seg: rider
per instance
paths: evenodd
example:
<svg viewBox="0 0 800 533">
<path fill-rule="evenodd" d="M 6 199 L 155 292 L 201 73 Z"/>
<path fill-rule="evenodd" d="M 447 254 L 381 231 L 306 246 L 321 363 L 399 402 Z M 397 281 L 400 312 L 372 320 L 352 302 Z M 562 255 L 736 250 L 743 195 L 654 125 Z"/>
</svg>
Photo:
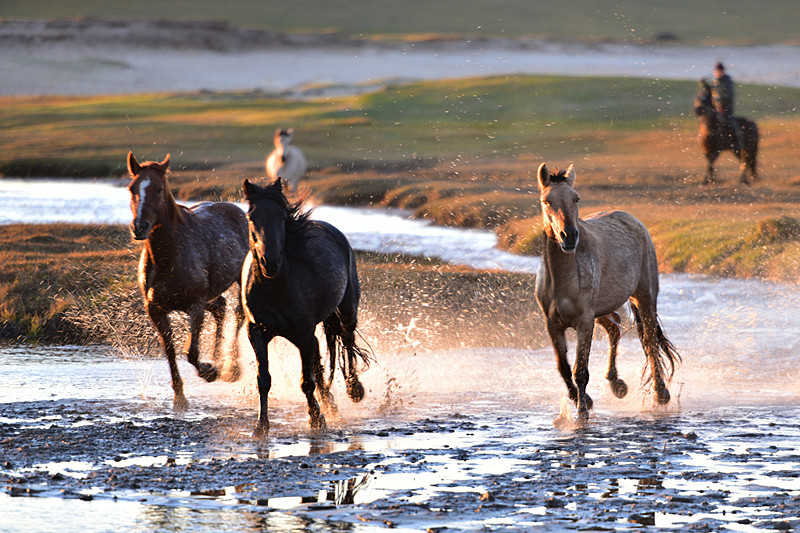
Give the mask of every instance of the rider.
<svg viewBox="0 0 800 533">
<path fill-rule="evenodd" d="M 736 147 L 740 150 L 741 144 L 738 128 L 737 129 L 733 114 L 734 92 L 734 85 L 732 80 L 726 72 L 723 64 L 719 62 L 715 65 L 714 72 L 714 80 L 711 87 L 714 107 L 721 117 L 727 128 L 729 137 L 733 140 Z"/>
</svg>

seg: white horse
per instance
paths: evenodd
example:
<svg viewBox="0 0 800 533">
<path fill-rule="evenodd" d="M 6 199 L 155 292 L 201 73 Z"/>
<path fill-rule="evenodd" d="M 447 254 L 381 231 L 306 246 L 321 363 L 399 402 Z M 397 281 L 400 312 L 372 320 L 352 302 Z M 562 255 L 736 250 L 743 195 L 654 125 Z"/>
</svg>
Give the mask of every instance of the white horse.
<svg viewBox="0 0 800 533">
<path fill-rule="evenodd" d="M 290 185 L 290 192 L 296 192 L 300 178 L 305 175 L 307 168 L 306 160 L 301 150 L 293 145 L 293 129 L 286 130 L 279 128 L 275 131 L 274 142 L 275 148 L 266 161 L 266 174 L 273 179 L 282 178 Z"/>
</svg>

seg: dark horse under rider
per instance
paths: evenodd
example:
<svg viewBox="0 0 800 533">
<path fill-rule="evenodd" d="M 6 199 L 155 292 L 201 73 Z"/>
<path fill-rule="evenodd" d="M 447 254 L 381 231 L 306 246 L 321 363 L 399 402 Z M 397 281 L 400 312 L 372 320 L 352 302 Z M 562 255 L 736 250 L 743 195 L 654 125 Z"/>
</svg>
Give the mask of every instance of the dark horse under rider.
<svg viewBox="0 0 800 533">
<path fill-rule="evenodd" d="M 727 134 L 733 141 L 738 150 L 742 149 L 741 137 L 740 139 L 739 130 L 734 120 L 734 84 L 732 79 L 726 72 L 723 63 L 719 62 L 714 66 L 714 78 L 711 87 L 714 108 L 722 118 L 727 128 Z"/>
</svg>

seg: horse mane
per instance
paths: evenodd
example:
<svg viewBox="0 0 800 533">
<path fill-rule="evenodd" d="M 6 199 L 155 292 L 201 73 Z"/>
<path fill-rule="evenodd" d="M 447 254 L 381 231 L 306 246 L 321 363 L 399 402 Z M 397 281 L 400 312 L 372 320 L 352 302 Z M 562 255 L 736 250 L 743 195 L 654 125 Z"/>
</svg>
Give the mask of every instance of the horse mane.
<svg viewBox="0 0 800 533">
<path fill-rule="evenodd" d="M 551 182 L 556 183 L 567 183 L 567 170 L 562 170 L 560 171 L 556 168 L 554 168 L 549 177 Z"/>
<path fill-rule="evenodd" d="M 295 202 L 290 202 L 283 192 L 281 186 L 269 186 L 262 189 L 262 193 L 263 197 L 276 203 L 286 209 L 287 215 L 286 227 L 287 235 L 294 236 L 302 234 L 307 227 L 312 223 L 311 218 L 312 210 L 304 211 L 302 209 L 304 203 L 302 199 Z"/>
</svg>

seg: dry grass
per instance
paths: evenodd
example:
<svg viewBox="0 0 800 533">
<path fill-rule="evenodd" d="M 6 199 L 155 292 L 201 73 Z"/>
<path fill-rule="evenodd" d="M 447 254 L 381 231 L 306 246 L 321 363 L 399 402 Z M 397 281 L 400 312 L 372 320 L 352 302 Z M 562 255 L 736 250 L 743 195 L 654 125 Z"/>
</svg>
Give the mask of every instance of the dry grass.
<svg viewBox="0 0 800 533">
<path fill-rule="evenodd" d="M 0 338 L 32 342 L 106 343 L 146 353 L 159 353 L 155 332 L 145 314 L 136 280 L 140 244 L 131 242 L 127 228 L 121 226 L 73 225 L 0 225 L 0 259 L 6 265 L 0 277 Z M 362 286 L 361 327 L 366 336 L 380 336 L 383 342 L 404 345 L 411 329 L 422 350 L 445 346 L 535 346 L 543 342 L 537 323 L 538 310 L 532 298 L 533 276 L 481 271 L 454 267 L 423 258 L 367 253 L 357 253 Z M 520 321 L 530 327 L 519 329 Z M 179 328 L 184 321 L 175 320 Z"/>
</svg>

